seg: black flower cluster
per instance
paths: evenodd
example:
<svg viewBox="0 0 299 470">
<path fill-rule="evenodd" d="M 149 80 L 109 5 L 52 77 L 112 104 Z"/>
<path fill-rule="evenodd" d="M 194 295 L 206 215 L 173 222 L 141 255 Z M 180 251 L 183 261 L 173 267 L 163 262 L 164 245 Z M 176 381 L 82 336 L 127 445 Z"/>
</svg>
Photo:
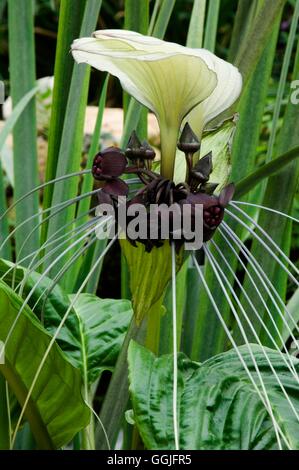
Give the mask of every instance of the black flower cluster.
<svg viewBox="0 0 299 470">
<path fill-rule="evenodd" d="M 118 196 L 129 196 L 129 185 L 120 177 L 125 174 L 138 176 L 141 186 L 133 196 L 126 199 L 127 209 L 133 204 L 141 204 L 146 208 L 147 220 L 144 221 L 147 228 L 147 237 L 136 240 L 130 240 L 135 247 L 137 241 L 143 243 L 148 251 L 163 244 L 163 238 L 161 233 L 162 217 L 169 217 L 169 240 L 173 239 L 178 247 L 186 241 L 182 231 L 179 235 L 173 224 L 175 207 L 181 215 L 184 204 L 189 204 L 191 209 L 191 230 L 195 229 L 195 208 L 199 203 L 203 208 L 203 241 L 208 241 L 213 235 L 223 218 L 225 208 L 232 198 L 234 191 L 234 185 L 230 184 L 223 188 L 219 195 L 213 194 L 219 184 L 209 182 L 209 178 L 212 171 L 212 154 L 210 153 L 199 159 L 197 163 L 193 164 L 193 155 L 200 150 L 200 143 L 188 124 L 186 123 L 177 146 L 185 153 L 187 167 L 186 182 L 176 184 L 172 181 L 165 178 L 152 170 L 152 163 L 155 157 L 155 152 L 146 141 L 140 142 L 134 130 L 131 136 L 125 151 L 115 147 L 109 147 L 95 156 L 92 168 L 92 173 L 95 179 L 105 183 L 98 193 L 99 202 L 113 205 L 116 214 L 118 210 Z M 152 220 L 150 210 L 151 204 L 156 204 L 159 208 L 158 219 Z M 156 231 L 158 235 L 154 240 L 151 236 L 153 223 L 157 224 Z M 174 208 L 174 212 L 164 211 L 165 206 Z M 124 231 L 127 227 L 121 227 Z M 128 218 L 127 223 L 132 219 Z"/>
</svg>

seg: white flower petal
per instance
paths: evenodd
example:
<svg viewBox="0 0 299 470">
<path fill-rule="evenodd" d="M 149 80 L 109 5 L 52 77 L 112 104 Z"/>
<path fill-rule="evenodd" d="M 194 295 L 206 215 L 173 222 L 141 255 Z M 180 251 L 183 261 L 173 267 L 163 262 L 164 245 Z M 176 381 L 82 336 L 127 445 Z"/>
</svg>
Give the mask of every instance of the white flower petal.
<svg viewBox="0 0 299 470">
<path fill-rule="evenodd" d="M 162 163 L 162 174 L 166 177 L 172 178 L 176 145 L 179 128 L 182 120 L 187 113 L 212 93 L 217 84 L 217 78 L 213 68 L 213 61 L 199 50 L 195 50 L 128 31 L 109 30 L 94 32 L 94 38 L 83 38 L 75 41 L 72 46 L 72 52 L 76 61 L 86 63 L 100 70 L 109 72 L 119 78 L 124 89 L 156 114 L 159 122 L 161 131 Z"/>
<path fill-rule="evenodd" d="M 240 95 L 242 87 L 242 76 L 236 67 L 229 63 L 219 58 L 207 50 L 201 50 L 203 55 L 210 58 L 213 62 L 213 68 L 217 75 L 217 85 L 212 94 L 206 99 L 194 108 L 186 118 L 194 132 L 199 136 L 200 136 L 205 125 L 232 105 Z"/>
</svg>

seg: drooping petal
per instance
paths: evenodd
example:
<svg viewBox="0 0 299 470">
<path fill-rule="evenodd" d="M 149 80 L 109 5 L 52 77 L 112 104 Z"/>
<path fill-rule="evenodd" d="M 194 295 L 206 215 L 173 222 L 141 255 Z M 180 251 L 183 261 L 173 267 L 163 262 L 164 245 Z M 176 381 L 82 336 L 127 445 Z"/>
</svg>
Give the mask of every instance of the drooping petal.
<svg viewBox="0 0 299 470">
<path fill-rule="evenodd" d="M 161 173 L 166 177 L 171 178 L 173 174 L 175 151 L 179 128 L 182 120 L 196 105 L 210 96 L 217 84 L 217 78 L 211 57 L 200 50 L 192 49 L 128 31 L 110 30 L 95 32 L 93 38 L 83 38 L 75 41 L 72 46 L 72 52 L 75 59 L 78 63 L 84 62 L 100 70 L 109 72 L 119 78 L 124 89 L 155 113 L 159 122 L 161 133 L 162 166 Z"/>
<path fill-rule="evenodd" d="M 115 196 L 127 196 L 129 189 L 128 185 L 122 180 L 118 178 L 116 178 L 107 182 L 103 188 L 104 189 L 102 190 L 108 194 Z"/>
</svg>

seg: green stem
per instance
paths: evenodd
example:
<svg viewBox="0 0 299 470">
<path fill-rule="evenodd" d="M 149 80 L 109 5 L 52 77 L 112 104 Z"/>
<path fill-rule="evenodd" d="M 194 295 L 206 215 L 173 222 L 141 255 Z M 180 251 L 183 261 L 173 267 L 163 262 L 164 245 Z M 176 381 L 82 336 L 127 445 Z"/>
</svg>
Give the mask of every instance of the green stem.
<svg viewBox="0 0 299 470">
<path fill-rule="evenodd" d="M 109 385 L 100 414 L 100 419 L 107 435 L 111 448 L 112 448 L 116 440 L 124 413 L 129 399 L 128 384 L 128 374 L 127 353 L 131 338 L 143 344 L 144 336 L 144 322 L 138 326 L 135 321 L 135 318 L 133 317 L 116 364 L 116 366 Z M 108 444 L 102 428 L 99 424 L 97 424 L 95 434 L 96 450 L 103 450 L 108 448 Z"/>
<path fill-rule="evenodd" d="M 179 123 L 171 123 L 167 122 L 167 117 L 160 119 L 160 123 L 161 149 L 161 175 L 165 178 L 172 180 L 173 179 L 176 153 L 177 143 L 179 131 Z"/>
</svg>

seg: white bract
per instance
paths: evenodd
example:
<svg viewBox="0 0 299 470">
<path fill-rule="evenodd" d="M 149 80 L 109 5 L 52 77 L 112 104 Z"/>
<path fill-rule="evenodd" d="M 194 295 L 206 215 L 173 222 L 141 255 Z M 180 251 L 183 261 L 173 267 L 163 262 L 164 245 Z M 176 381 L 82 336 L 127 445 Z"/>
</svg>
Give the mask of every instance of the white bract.
<svg viewBox="0 0 299 470">
<path fill-rule="evenodd" d="M 196 134 L 200 136 L 204 127 L 208 122 L 230 106 L 236 100 L 240 93 L 242 85 L 242 78 L 237 68 L 219 58 L 207 50 L 201 49 L 193 49 L 134 32 L 122 30 L 104 30 L 95 32 L 91 38 L 82 38 L 74 41 L 72 45 L 72 53 L 77 63 L 86 63 L 102 71 L 106 71 L 119 78 L 122 87 L 136 99 L 155 113 L 159 122 L 161 137 L 161 172 L 164 177 L 172 179 L 173 175 L 178 134 L 184 118 L 188 119 L 195 130 Z"/>
</svg>

